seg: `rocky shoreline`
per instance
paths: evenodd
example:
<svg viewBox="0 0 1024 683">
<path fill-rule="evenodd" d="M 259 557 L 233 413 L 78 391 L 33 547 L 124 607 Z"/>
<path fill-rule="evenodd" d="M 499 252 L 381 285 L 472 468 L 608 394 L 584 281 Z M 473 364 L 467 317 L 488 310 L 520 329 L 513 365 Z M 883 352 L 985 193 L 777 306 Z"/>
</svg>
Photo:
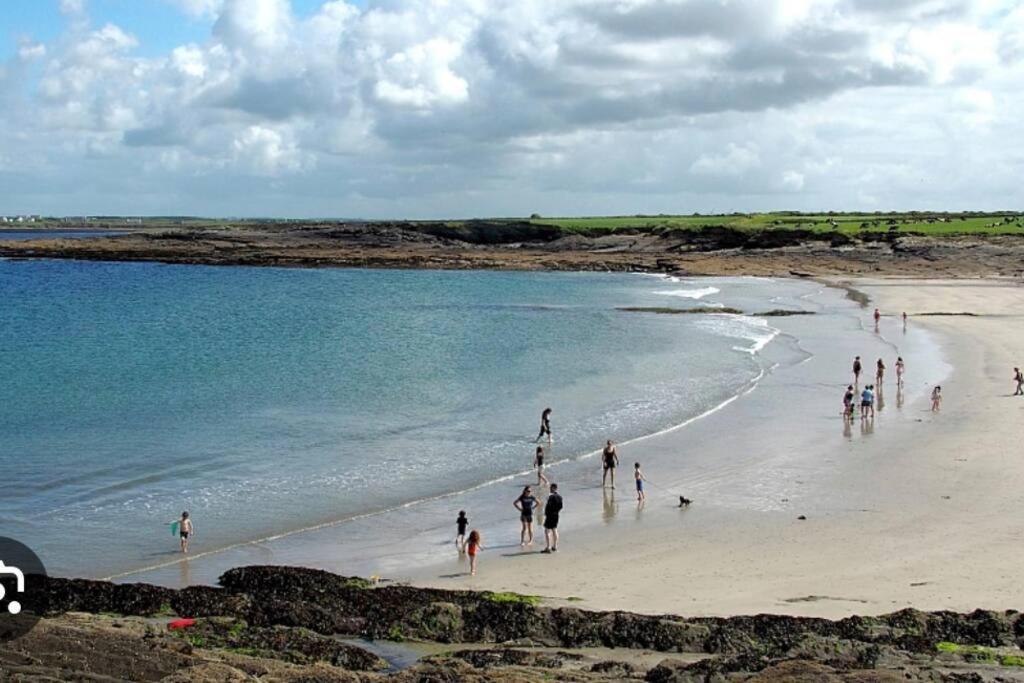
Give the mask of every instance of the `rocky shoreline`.
<svg viewBox="0 0 1024 683">
<path fill-rule="evenodd" d="M 724 618 L 689 618 L 589 611 L 570 607 L 550 607 L 531 596 L 417 588 L 403 585 L 374 586 L 365 580 L 304 568 L 257 566 L 230 570 L 220 578 L 220 587 L 198 586 L 177 590 L 147 585 L 53 578 L 45 579 L 45 617 L 28 635 L 0 645 L 0 680 L 275 681 L 530 681 L 534 680 L 679 682 L 743 680 L 766 681 L 1024 681 L 1024 616 L 1017 612 L 929 613 L 907 610 L 880 617 L 851 617 L 839 621 L 771 615 Z M 374 652 L 379 641 L 396 641 L 427 655 L 399 665 Z M 166 626 L 178 615 L 197 619 L 193 626 L 171 632 Z"/>
<path fill-rule="evenodd" d="M 1012 235 L 952 235 L 939 237 L 908 233 L 866 232 L 856 235 L 795 229 L 745 230 L 723 227 L 566 232 L 554 227 L 514 221 L 471 221 L 458 225 L 407 223 L 328 223 L 250 224 L 221 228 L 150 231 L 89 239 L 46 239 L 44 232 L 37 241 L 0 241 L 0 258 L 52 258 L 110 261 L 154 261 L 168 263 L 294 267 L 352 267 L 449 269 L 652 271 L 696 275 L 757 275 L 770 276 L 881 275 L 931 277 L 983 276 L 1012 277 L 1023 275 L 1024 237 Z"/>
</svg>

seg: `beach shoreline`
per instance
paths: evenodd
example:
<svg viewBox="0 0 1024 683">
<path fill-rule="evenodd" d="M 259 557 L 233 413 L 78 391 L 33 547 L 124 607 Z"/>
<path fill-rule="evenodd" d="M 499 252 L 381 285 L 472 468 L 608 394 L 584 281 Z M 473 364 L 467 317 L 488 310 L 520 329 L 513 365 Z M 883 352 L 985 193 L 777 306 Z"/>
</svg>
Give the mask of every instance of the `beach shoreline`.
<svg viewBox="0 0 1024 683">
<path fill-rule="evenodd" d="M 1015 408 L 1009 396 L 1013 343 L 1023 319 L 1007 312 L 1018 308 L 1024 291 L 1002 282 L 861 280 L 849 283 L 887 313 L 882 325 L 897 325 L 903 308 L 919 313 L 971 313 L 966 315 L 911 317 L 909 325 L 937 335 L 953 369 L 949 378 L 936 377 L 926 385 L 942 382 L 946 399 L 941 414 L 931 414 L 924 396 L 905 406 L 912 414 L 900 421 L 879 421 L 868 443 L 825 442 L 814 447 L 808 460 L 791 471 L 793 482 L 809 479 L 817 473 L 809 463 L 820 457 L 836 470 L 828 488 L 838 503 L 815 512 L 731 511 L 680 531 L 678 521 L 663 516 L 657 523 L 631 527 L 624 543 L 586 531 L 562 541 L 568 552 L 531 574 L 508 562 L 484 563 L 473 587 L 552 595 L 597 608 L 714 616 L 767 613 L 836 618 L 857 614 L 881 614 L 906 607 L 957 610 L 1018 608 L 1024 595 L 1016 578 L 1022 556 L 1016 547 L 1022 531 L 1009 511 L 1020 507 L 1024 468 L 1013 455 Z M 918 382 L 912 354 L 908 354 L 908 382 Z M 423 585 L 445 585 L 435 579 L 424 578 Z M 869 310 L 863 310 L 862 321 L 869 327 Z M 845 455 L 859 460 L 839 463 Z"/>
<path fill-rule="evenodd" d="M 556 601 L 582 597 L 584 606 L 595 608 L 624 608 L 653 613 L 667 608 L 664 602 L 641 597 L 634 590 L 616 591 L 599 581 L 588 589 L 586 581 L 575 583 L 571 572 L 561 581 L 548 581 L 547 570 L 539 565 L 523 572 L 523 562 L 530 561 L 515 552 L 518 526 L 511 517 L 486 535 L 496 538 L 494 553 L 482 555 L 480 574 L 469 581 L 455 553 L 438 565 L 438 544 L 448 546 L 447 532 L 431 525 L 409 531 L 409 513 L 390 520 L 374 515 L 358 522 L 376 530 L 378 538 L 345 522 L 298 535 L 278 544 L 251 544 L 203 561 L 193 561 L 186 575 L 183 563 L 147 572 L 133 572 L 117 577 L 118 581 L 150 581 L 164 585 L 182 585 L 190 582 L 213 583 L 220 572 L 234 566 L 255 563 L 274 563 L 316 566 L 343 573 L 379 575 L 389 579 L 447 588 L 470 587 L 540 594 Z M 688 428 L 674 433 L 647 435 L 636 440 L 655 443 L 623 447 L 619 489 L 626 496 L 614 505 L 628 512 L 632 486 L 630 460 L 634 455 L 643 459 L 648 476 L 660 476 L 657 484 L 663 491 L 680 488 L 698 501 L 692 509 L 681 512 L 688 518 L 687 534 L 695 531 L 708 544 L 705 552 L 713 554 L 717 544 L 726 556 L 735 549 L 714 539 L 731 537 L 739 513 L 754 500 L 760 508 L 753 523 L 749 519 L 739 524 L 739 529 L 753 529 L 767 520 L 801 534 L 795 518 L 802 512 L 816 514 L 814 505 L 822 505 L 822 494 L 798 510 L 799 491 L 777 496 L 750 488 L 755 477 L 748 476 L 763 464 L 755 452 L 733 473 L 716 472 L 714 442 L 734 430 L 731 443 L 739 443 L 762 430 L 755 425 L 753 432 L 730 429 L 730 420 L 768 419 L 762 413 L 788 391 L 784 388 L 771 389 L 772 382 L 787 375 L 773 372 L 750 392 L 756 404 L 730 416 L 728 407 L 720 407 Z M 815 343 L 828 348 L 828 324 L 843 325 L 838 333 L 848 333 L 853 345 L 829 351 L 827 363 L 820 348 L 810 355 L 793 351 L 788 363 L 795 368 L 814 358 L 843 374 L 855 347 L 887 349 L 885 339 L 875 339 L 862 325 L 860 303 L 847 300 L 837 320 L 830 322 L 827 315 L 809 316 L 779 322 L 784 336 L 790 337 L 768 347 L 768 353 L 778 353 L 791 342 L 798 346 L 806 330 L 817 330 Z M 625 566 L 629 559 L 607 550 L 607 524 L 606 511 L 579 523 L 586 513 L 569 511 L 566 515 L 569 529 L 564 532 L 563 554 L 549 560 L 557 564 L 579 562 L 579 551 L 585 552 L 588 567 L 607 561 Z M 667 531 L 680 517 L 673 498 L 667 507 L 665 495 L 652 489 L 644 523 L 632 526 L 627 530 L 639 548 L 653 544 L 651 538 Z M 804 411 L 818 410 L 822 394 L 838 406 L 842 379 L 831 379 L 808 366 L 797 369 L 808 374 L 801 381 L 817 383 L 832 381 L 833 387 L 822 393 L 819 388 L 796 402 L 789 424 L 798 424 Z M 679 447 L 679 439 L 699 442 L 695 449 L 707 450 L 703 464 L 696 464 L 705 482 L 693 482 L 693 471 L 666 474 L 660 465 Z M 588 506 L 599 511 L 604 503 L 590 485 L 575 474 L 563 488 L 569 505 L 579 509 L 581 499 L 591 500 Z M 672 611 L 698 614 L 745 613 L 746 603 L 733 606 L 688 601 L 672 604 Z M 821 613 L 820 601 L 767 604 L 762 610 Z M 444 518 L 445 510 L 460 504 L 451 495 L 420 508 L 415 514 Z M 819 438 L 841 424 L 836 417 L 832 426 L 818 427 L 802 437 Z M 730 493 L 729 477 L 743 477 L 745 493 Z M 838 289 L 828 289 L 829 306 L 839 305 L 846 293 Z M 778 473 L 773 485 L 789 491 L 795 486 Z M 703 496 L 712 495 L 725 499 L 729 494 L 735 499 L 722 506 Z M 915 385 L 913 399 L 917 404 L 925 398 L 925 389 Z M 360 553 L 376 558 L 370 562 L 352 561 Z M 781 472 L 800 465 L 784 463 L 775 467 Z M 767 408 L 756 403 L 768 389 Z M 516 486 L 529 481 L 533 477 L 519 475 Z M 915 339 L 915 346 L 928 346 L 931 340 Z M 783 451 L 792 446 L 777 441 L 776 450 Z M 429 552 L 419 553 L 414 548 L 429 544 Z M 514 486 L 511 481 L 506 494 L 511 502 Z M 918 367 L 926 363 L 942 364 L 936 360 L 921 361 Z M 778 502 L 787 496 L 790 500 L 785 504 Z M 537 528 L 538 543 L 543 533 Z M 864 603 L 850 602 L 860 608 Z"/>
<path fill-rule="evenodd" d="M 479 575 L 471 578 L 450 543 L 444 511 L 460 506 L 450 494 L 399 515 L 365 515 L 365 528 L 350 534 L 347 521 L 291 535 L 280 543 L 246 543 L 237 548 L 116 577 L 117 582 L 148 582 L 168 586 L 211 584 L 228 568 L 253 564 L 311 566 L 426 587 L 502 591 L 541 596 L 548 605 L 713 617 L 763 612 L 832 618 L 858 614 L 883 614 L 907 607 L 932 610 L 1017 607 L 1022 596 L 1013 579 L 1020 554 L 1011 547 L 1021 532 L 1004 511 L 1020 503 L 1024 468 L 1006 458 L 1006 398 L 997 391 L 1000 377 L 1012 368 L 1012 339 L 1021 320 L 1009 314 L 1023 298 L 1019 287 L 997 280 L 943 281 L 831 278 L 827 291 L 837 300 L 846 298 L 845 287 L 864 294 L 884 311 L 881 334 L 874 335 L 864 298 L 854 296 L 841 316 L 803 316 L 779 322 L 782 336 L 809 355 L 771 373 L 740 399 L 732 399 L 685 429 L 640 437 L 623 449 L 620 482 L 612 507 L 592 482 L 574 475 L 561 490 L 567 501 L 561 553 L 553 557 L 532 556 L 543 544 L 522 553 L 517 549 L 518 526 L 511 514 L 484 536 L 498 539 L 482 556 Z M 866 368 L 873 368 L 874 353 L 885 356 L 893 383 L 895 354 L 907 355 L 909 391 L 900 410 L 893 408 L 894 396 L 874 425 L 866 431 L 855 421 L 851 434 L 844 433 L 837 408 L 852 349 L 862 349 Z M 682 435 L 688 449 L 705 451 L 705 459 L 737 447 L 752 450 L 729 472 L 696 462 L 674 472 L 664 465 Z M 645 471 L 656 483 L 642 512 L 632 509 L 632 457 L 643 459 Z M 939 416 L 929 414 L 927 394 L 934 382 L 943 382 L 948 401 Z M 696 500 L 692 508 L 678 510 L 673 496 L 679 491 Z M 507 496 L 532 476 L 510 475 Z M 421 516 L 441 517 L 441 524 L 408 525 Z M 912 315 L 906 334 L 902 331 L 899 315 L 904 308 Z M 770 355 L 789 343 L 780 340 L 766 348 Z M 984 446 L 980 456 L 970 456 L 975 441 Z M 729 427 L 740 415 L 751 424 Z M 992 548 L 990 536 L 1009 540 Z M 833 401 L 836 410 L 822 409 L 822 401 Z"/>
</svg>

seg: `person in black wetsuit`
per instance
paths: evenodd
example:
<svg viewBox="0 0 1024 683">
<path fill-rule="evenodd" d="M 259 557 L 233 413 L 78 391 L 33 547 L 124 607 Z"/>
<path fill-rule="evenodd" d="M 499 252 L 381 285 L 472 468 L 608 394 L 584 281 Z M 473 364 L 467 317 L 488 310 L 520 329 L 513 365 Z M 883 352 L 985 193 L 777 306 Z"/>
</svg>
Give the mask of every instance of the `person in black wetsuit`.
<svg viewBox="0 0 1024 683">
<path fill-rule="evenodd" d="M 535 441 L 540 441 L 546 434 L 549 445 L 552 443 L 552 437 L 550 421 L 550 417 L 552 413 L 552 409 L 549 407 L 542 412 L 541 418 L 540 431 Z"/>
<path fill-rule="evenodd" d="M 521 531 L 521 546 L 533 545 L 533 512 L 538 503 L 537 499 L 533 494 L 530 486 L 525 486 L 522 493 L 514 502 L 514 507 L 520 511 Z"/>
<path fill-rule="evenodd" d="M 464 552 L 466 541 L 466 530 L 468 526 L 468 519 L 464 510 L 460 511 L 456 521 L 457 527 L 457 535 L 455 539 L 455 544 L 459 552 Z"/>
<path fill-rule="evenodd" d="M 544 512 L 545 542 L 546 548 L 541 552 L 546 553 L 556 552 L 559 535 L 557 530 L 559 522 L 560 513 L 563 507 L 562 497 L 557 493 L 558 489 L 557 484 L 551 484 L 550 489 L 550 494 L 547 499 Z"/>
<path fill-rule="evenodd" d="M 618 458 L 616 449 L 612 441 L 608 440 L 602 454 L 603 475 L 602 480 L 602 487 L 606 486 L 607 480 L 610 473 L 611 483 L 611 488 L 615 489 L 615 469 L 618 463 Z"/>
<path fill-rule="evenodd" d="M 855 381 L 854 385 L 859 387 L 859 377 L 861 373 L 862 369 L 862 365 L 860 360 L 860 356 L 856 356 L 853 365 L 853 372 Z"/>
</svg>

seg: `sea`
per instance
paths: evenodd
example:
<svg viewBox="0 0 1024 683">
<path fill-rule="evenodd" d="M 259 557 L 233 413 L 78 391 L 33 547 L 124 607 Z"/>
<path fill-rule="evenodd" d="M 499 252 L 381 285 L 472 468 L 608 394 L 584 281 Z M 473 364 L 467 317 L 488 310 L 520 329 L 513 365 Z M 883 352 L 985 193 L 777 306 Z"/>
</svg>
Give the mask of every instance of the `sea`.
<svg viewBox="0 0 1024 683">
<path fill-rule="evenodd" d="M 679 426 L 725 404 L 753 388 L 773 365 L 804 358 L 794 343 L 771 350 L 780 333 L 770 318 L 752 314 L 773 309 L 817 310 L 818 283 L 756 278 L 682 278 L 641 274 L 259 268 L 40 260 L 0 260 L 0 466 L 6 486 L 0 500 L 0 533 L 32 546 L 52 574 L 104 577 L 160 564 L 176 550 L 169 524 L 190 510 L 205 552 L 380 512 L 484 486 L 530 470 L 541 410 L 550 406 L 555 440 L 548 463 L 576 460 L 611 440 L 626 441 Z M 631 307 L 701 309 L 707 314 L 663 314 L 620 310 Z M 750 315 L 714 313 L 727 305 Z"/>
</svg>

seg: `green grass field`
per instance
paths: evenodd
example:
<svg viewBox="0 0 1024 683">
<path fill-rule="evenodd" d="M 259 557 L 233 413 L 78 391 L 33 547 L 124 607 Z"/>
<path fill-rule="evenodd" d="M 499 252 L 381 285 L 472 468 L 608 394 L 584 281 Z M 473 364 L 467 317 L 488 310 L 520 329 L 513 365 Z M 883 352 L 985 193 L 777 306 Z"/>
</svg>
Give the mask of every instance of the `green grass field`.
<svg viewBox="0 0 1024 683">
<path fill-rule="evenodd" d="M 710 227 L 726 227 L 744 230 L 781 230 L 794 229 L 850 234 L 899 232 L 932 235 L 987 234 L 1024 234 L 1024 213 L 1012 212 L 986 213 L 975 212 L 957 213 L 930 213 L 924 212 L 873 214 L 836 213 L 828 214 L 803 214 L 790 212 L 768 213 L 715 215 L 644 215 L 626 216 L 499 218 L 482 220 L 515 222 L 526 220 L 537 225 L 554 226 L 569 232 L 595 231 L 681 229 L 697 230 Z M 291 225 L 340 222 L 332 219 L 226 219 L 191 217 L 147 217 L 138 222 L 128 222 L 118 217 L 94 217 L 86 220 L 45 218 L 33 224 L 7 224 L 2 227 L 10 229 L 58 229 L 72 227 L 84 227 L 131 230 L 212 229 L 253 228 L 261 225 L 284 229 Z M 422 224 L 443 224 L 455 227 L 468 222 L 461 220 L 444 221 L 409 221 Z"/>
<path fill-rule="evenodd" d="M 640 216 L 531 218 L 534 224 L 556 226 L 569 231 L 640 229 L 694 229 L 723 226 L 745 230 L 786 229 L 798 229 L 825 232 L 836 231 L 849 234 L 892 231 L 933 235 L 974 234 L 1024 234 L 1024 214 L 1014 213 L 984 214 L 926 214 L 922 213 L 882 214 L 813 214 L 771 213 L 694 216 Z"/>
</svg>

